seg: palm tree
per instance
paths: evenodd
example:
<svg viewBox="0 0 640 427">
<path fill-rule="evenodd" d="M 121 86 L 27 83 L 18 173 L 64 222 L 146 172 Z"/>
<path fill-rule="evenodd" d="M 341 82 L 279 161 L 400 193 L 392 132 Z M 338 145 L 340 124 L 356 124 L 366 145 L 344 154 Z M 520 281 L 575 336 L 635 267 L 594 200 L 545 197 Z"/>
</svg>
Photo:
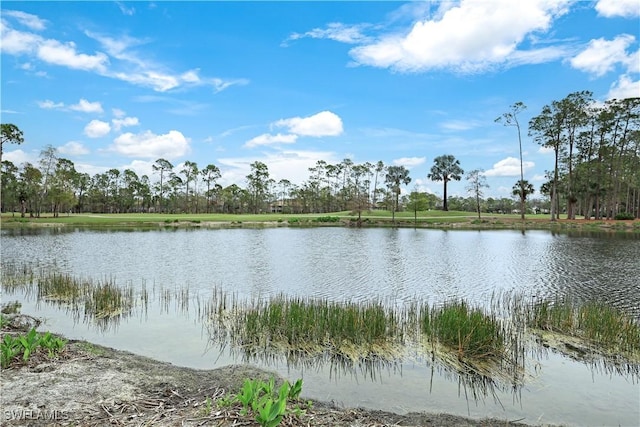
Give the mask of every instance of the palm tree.
<svg viewBox="0 0 640 427">
<path fill-rule="evenodd" d="M 452 155 L 442 155 L 434 158 L 434 163 L 427 177 L 433 181 L 444 181 L 443 211 L 448 211 L 447 198 L 447 183 L 452 180 L 459 181 L 464 173 L 463 169 L 460 166 L 460 162 Z"/>
<path fill-rule="evenodd" d="M 403 166 L 389 166 L 385 177 L 385 181 L 390 191 L 395 195 L 394 199 L 394 203 L 392 211 L 392 219 L 395 224 L 395 213 L 398 207 L 400 191 L 400 185 L 403 184 L 407 185 L 411 182 L 411 178 L 409 176 L 409 171 Z"/>
<path fill-rule="evenodd" d="M 520 180 L 512 187 L 512 194 L 519 197 L 522 203 L 521 205 L 521 209 L 525 209 L 524 204 L 528 195 L 533 194 L 535 191 L 534 186 L 526 180 Z M 524 210 L 522 214 L 524 218 Z"/>
<path fill-rule="evenodd" d="M 384 161 L 378 161 L 375 166 L 375 175 L 374 186 L 371 199 L 374 210 L 377 206 L 377 199 L 376 201 L 377 191 L 378 177 L 380 173 L 384 170 L 385 166 L 383 162 Z"/>
</svg>

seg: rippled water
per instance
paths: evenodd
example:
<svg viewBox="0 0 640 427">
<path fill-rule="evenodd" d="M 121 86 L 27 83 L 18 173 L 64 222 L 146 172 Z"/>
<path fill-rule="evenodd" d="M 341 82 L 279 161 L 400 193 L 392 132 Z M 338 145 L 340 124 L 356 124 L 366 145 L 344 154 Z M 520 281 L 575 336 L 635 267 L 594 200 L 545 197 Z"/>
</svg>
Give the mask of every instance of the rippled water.
<svg viewBox="0 0 640 427">
<path fill-rule="evenodd" d="M 136 286 L 175 288 L 188 287 L 191 295 L 209 295 L 213 286 L 247 297 L 281 294 L 323 297 L 334 300 L 381 300 L 397 305 L 417 298 L 437 302 L 460 296 L 480 304 L 487 304 L 493 294 L 511 291 L 541 297 L 566 296 L 586 300 L 604 300 L 640 317 L 640 234 L 556 234 L 546 231 L 451 231 L 400 229 L 296 228 L 122 231 L 50 229 L 2 230 L 1 262 L 33 263 L 92 278 L 109 277 Z M 444 411 L 481 417 L 526 418 L 527 422 L 554 422 L 572 425 L 635 425 L 640 419 L 640 392 L 635 379 L 601 372 L 551 353 L 541 363 L 540 377 L 527 386 L 515 405 L 509 392 L 501 395 L 500 402 L 469 403 L 455 381 L 440 372 L 433 375 L 425 364 L 409 362 L 382 372 L 373 381 L 362 375 L 329 376 L 326 368 L 287 367 L 284 362 L 268 366 L 291 378 L 304 374 L 306 395 L 341 403 L 399 411 Z M 49 317 L 48 328 L 74 338 L 81 338 L 188 366 L 207 369 L 236 361 L 231 355 L 208 347 L 206 333 L 192 314 L 153 307 L 139 320 L 131 318 L 108 332 L 95 331 L 88 326 L 76 324 L 61 311 L 33 301 L 23 295 L 2 296 L 23 301 L 23 311 Z M 611 419 L 612 404 L 616 415 Z"/>
<path fill-rule="evenodd" d="M 209 289 L 214 285 L 246 295 L 267 295 L 280 293 L 338 299 L 366 300 L 373 298 L 408 302 L 416 297 L 438 301 L 452 297 L 462 297 L 483 302 L 494 292 L 513 290 L 544 296 L 559 294 L 585 299 L 602 299 L 637 314 L 640 310 L 640 237 L 636 234 L 605 234 L 587 235 L 555 234 L 545 231 L 442 231 L 438 230 L 315 228 L 309 229 L 269 228 L 264 229 L 140 231 L 131 232 L 78 230 L 70 233 L 59 229 L 37 230 L 2 230 L 2 261 L 37 262 L 42 265 L 56 265 L 59 269 L 80 275 L 113 277 L 119 281 L 176 286 L 188 285 L 192 290 Z"/>
</svg>

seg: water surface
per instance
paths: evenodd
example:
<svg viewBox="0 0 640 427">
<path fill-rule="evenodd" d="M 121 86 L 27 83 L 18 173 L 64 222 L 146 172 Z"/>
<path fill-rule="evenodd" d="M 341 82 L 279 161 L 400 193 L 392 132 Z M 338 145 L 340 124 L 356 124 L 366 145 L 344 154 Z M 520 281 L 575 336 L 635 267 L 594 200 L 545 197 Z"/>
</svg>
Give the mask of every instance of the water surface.
<svg viewBox="0 0 640 427">
<path fill-rule="evenodd" d="M 46 328 L 73 338 L 83 339 L 186 366 L 209 369 L 239 361 L 232 354 L 211 345 L 196 308 L 211 296 L 212 289 L 219 288 L 247 298 L 284 294 L 356 301 L 380 300 L 397 306 L 418 299 L 436 303 L 460 297 L 481 305 L 488 304 L 492 296 L 511 291 L 540 298 L 566 296 L 583 300 L 605 301 L 635 316 L 640 316 L 640 237 L 636 234 L 558 234 L 546 231 L 451 231 L 400 229 L 297 228 L 113 231 L 52 229 L 2 229 L 2 263 L 32 263 L 95 279 L 106 278 L 160 295 L 161 289 L 189 289 L 190 307 L 186 312 L 175 304 L 163 307 L 153 296 L 146 312 L 140 311 L 106 331 L 71 319 L 61 310 L 19 293 L 3 295 L 3 300 L 16 299 L 23 301 L 23 312 L 48 318 Z M 372 374 L 357 369 L 343 372 L 327 366 L 288 366 L 286 361 L 254 362 L 292 378 L 305 377 L 304 395 L 347 405 L 397 411 L 440 411 L 479 417 L 489 416 L 573 425 L 636 425 L 640 420 L 640 393 L 636 376 L 613 375 L 550 352 L 535 362 L 537 375 L 515 397 L 508 389 L 475 402 L 453 376 L 421 360 L 410 359 Z"/>
</svg>

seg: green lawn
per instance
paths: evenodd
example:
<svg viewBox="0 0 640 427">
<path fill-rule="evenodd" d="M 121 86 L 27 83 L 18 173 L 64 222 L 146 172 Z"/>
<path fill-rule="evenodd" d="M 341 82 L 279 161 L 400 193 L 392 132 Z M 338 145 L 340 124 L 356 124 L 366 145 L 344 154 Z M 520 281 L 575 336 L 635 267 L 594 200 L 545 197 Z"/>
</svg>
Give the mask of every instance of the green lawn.
<svg viewBox="0 0 640 427">
<path fill-rule="evenodd" d="M 62 214 L 56 219 L 50 214 L 44 214 L 39 218 L 22 218 L 17 214 L 2 214 L 2 224 L 9 225 L 23 223 L 51 223 L 77 225 L 134 225 L 189 222 L 195 223 L 208 222 L 248 223 L 255 222 L 286 222 L 292 219 L 312 221 L 316 218 L 331 216 L 346 220 L 355 219 L 358 215 L 348 211 L 341 212 L 306 214 L 169 214 L 147 213 L 113 214 Z M 476 214 L 471 212 L 430 210 L 418 212 L 417 217 L 419 223 L 447 223 L 470 222 L 477 218 Z M 379 223 L 390 222 L 393 214 L 389 211 L 377 210 L 362 212 L 362 218 Z M 518 214 L 494 215 L 485 214 L 482 219 L 493 220 L 511 220 L 520 218 Z M 413 222 L 414 218 L 414 212 L 396 212 L 396 221 L 404 223 Z M 541 215 L 527 215 L 528 219 L 542 219 L 548 217 Z"/>
</svg>

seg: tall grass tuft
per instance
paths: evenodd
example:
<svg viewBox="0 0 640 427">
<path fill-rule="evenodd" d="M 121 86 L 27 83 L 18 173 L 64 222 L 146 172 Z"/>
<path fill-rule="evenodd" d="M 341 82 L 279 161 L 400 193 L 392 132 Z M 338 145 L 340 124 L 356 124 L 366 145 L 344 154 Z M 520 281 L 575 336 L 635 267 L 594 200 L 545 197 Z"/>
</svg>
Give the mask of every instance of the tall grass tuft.
<svg viewBox="0 0 640 427">
<path fill-rule="evenodd" d="M 117 317 L 129 313 L 132 309 L 135 302 L 133 288 L 122 289 L 116 285 L 112 280 L 99 284 L 92 288 L 89 293 L 89 297 L 85 299 L 85 316 L 90 316 L 99 319 Z"/>
<path fill-rule="evenodd" d="M 420 321 L 422 332 L 438 343 L 456 351 L 460 360 L 468 358 L 487 359 L 500 357 L 503 353 L 505 341 L 504 331 L 499 322 L 494 316 L 487 314 L 477 308 L 472 308 L 464 301 L 448 302 L 440 307 L 436 307 L 429 310 L 423 310 Z"/>
<path fill-rule="evenodd" d="M 41 274 L 37 279 L 37 295 L 39 299 L 43 299 L 76 305 L 81 298 L 88 294 L 91 287 L 89 282 L 79 280 L 69 274 L 52 272 L 51 274 Z"/>
<path fill-rule="evenodd" d="M 229 314 L 220 310 L 212 311 L 214 315 L 213 323 L 216 328 L 225 328 L 233 342 L 247 349 L 258 349 L 293 352 L 312 356 L 324 353 L 341 356 L 353 361 L 361 360 L 378 355 L 394 353 L 396 347 L 402 343 L 402 326 L 393 311 L 385 309 L 381 303 L 373 302 L 363 304 L 330 302 L 326 300 L 308 299 L 296 297 L 286 297 L 281 295 L 267 300 L 256 300 L 245 306 L 233 304 L 233 312 Z"/>
<path fill-rule="evenodd" d="M 114 279 L 108 279 L 98 282 L 85 278 L 79 278 L 67 273 L 63 273 L 50 269 L 43 269 L 36 274 L 31 266 L 25 265 L 20 268 L 2 265 L 3 274 L 2 288 L 10 291 L 20 287 L 28 294 L 34 291 L 38 301 L 46 301 L 51 304 L 65 308 L 76 319 L 92 320 L 102 329 L 108 328 L 109 324 L 123 317 L 129 316 L 137 302 L 134 290 L 131 285 L 125 286 L 118 286 Z M 139 300 L 145 310 L 148 302 L 148 295 L 145 288 Z"/>
<path fill-rule="evenodd" d="M 629 316 L 615 308 L 600 302 L 589 302 L 581 304 L 567 299 L 557 299 L 553 301 L 546 301 L 532 305 L 529 315 L 528 325 L 535 329 L 552 331 L 586 340 L 607 350 L 634 353 L 640 352 L 640 325 Z"/>
</svg>

